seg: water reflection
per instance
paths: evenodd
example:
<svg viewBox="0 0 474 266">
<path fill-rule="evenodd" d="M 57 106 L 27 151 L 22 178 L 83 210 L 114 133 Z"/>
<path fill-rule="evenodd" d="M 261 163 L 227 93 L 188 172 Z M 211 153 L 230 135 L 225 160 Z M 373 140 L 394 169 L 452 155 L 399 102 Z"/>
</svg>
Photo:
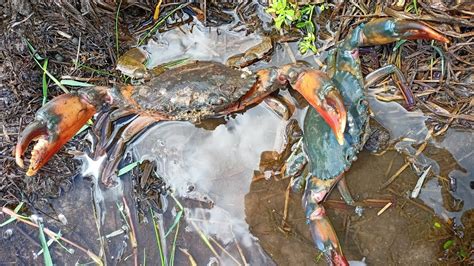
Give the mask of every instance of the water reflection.
<svg viewBox="0 0 474 266">
<path fill-rule="evenodd" d="M 451 182 L 455 183 L 454 187 L 450 186 L 453 191 L 446 191 L 450 187 L 441 185 L 439 180 L 435 177 L 426 181 L 426 183 L 420 193 L 420 198 L 424 203 L 430 207 L 441 217 L 445 219 L 454 218 L 457 223 L 460 224 L 460 219 L 464 212 L 474 208 L 474 199 L 472 196 L 472 191 L 469 186 L 470 182 L 474 181 L 474 133 L 470 131 L 455 129 L 450 128 L 440 140 L 433 137 L 424 123 L 427 118 L 421 111 L 410 112 L 406 111 L 401 105 L 395 102 L 382 102 L 376 99 L 376 94 L 380 91 L 373 89 L 369 91 L 369 98 L 370 106 L 374 114 L 374 118 L 390 131 L 392 138 L 400 140 L 394 145 L 399 151 L 414 155 L 416 151 L 415 145 L 419 144 L 428 139 L 430 145 L 446 150 L 456 161 L 459 167 L 453 167 L 466 170 L 453 169 L 452 165 L 443 165 L 444 161 L 429 158 L 424 152 L 416 158 L 416 162 L 423 166 L 432 165 L 432 169 L 435 175 L 440 175 L 442 167 L 448 167 L 448 177 Z M 446 208 L 451 202 L 444 201 L 457 201 L 461 208 L 455 211 Z M 450 194 L 450 197 L 443 197 L 444 192 Z"/>
<path fill-rule="evenodd" d="M 259 169 L 259 165 L 261 153 L 268 150 L 281 150 L 286 122 L 262 105 L 249 110 L 244 114 L 238 114 L 233 118 L 228 118 L 227 122 L 218 126 L 212 131 L 196 127 L 190 123 L 184 122 L 165 122 L 157 125 L 145 133 L 133 146 L 134 155 L 141 160 L 153 160 L 157 165 L 157 174 L 165 179 L 168 184 L 175 190 L 175 194 L 184 202 L 186 229 L 195 233 L 196 229 L 193 223 L 206 235 L 217 238 L 224 247 L 229 248 L 231 253 L 236 253 L 236 243 L 245 249 L 246 259 L 252 263 L 268 263 L 269 259 L 260 247 L 257 240 L 249 231 L 248 225 L 245 220 L 245 212 L 244 197 L 249 191 L 254 171 Z M 219 251 L 222 258 L 227 257 Z"/>
</svg>

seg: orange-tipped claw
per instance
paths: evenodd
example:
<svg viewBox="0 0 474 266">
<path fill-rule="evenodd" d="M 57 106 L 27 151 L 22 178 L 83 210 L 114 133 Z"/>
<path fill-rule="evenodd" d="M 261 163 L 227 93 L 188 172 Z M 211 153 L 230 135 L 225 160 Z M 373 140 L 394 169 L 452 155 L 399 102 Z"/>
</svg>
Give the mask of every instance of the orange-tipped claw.
<svg viewBox="0 0 474 266">
<path fill-rule="evenodd" d="M 425 24 L 409 20 L 384 18 L 380 18 L 372 21 L 366 24 L 362 31 L 362 38 L 360 46 L 379 45 L 386 44 L 403 39 L 417 39 L 436 40 L 445 43 L 449 43 L 449 39 L 448 39 Z"/>
<path fill-rule="evenodd" d="M 55 98 L 42 107 L 36 114 L 35 120 L 23 130 L 18 139 L 16 147 L 16 163 L 23 168 L 24 164 L 22 157 L 31 142 L 36 140 L 37 142 L 32 150 L 29 168 L 26 174 L 30 176 L 34 175 L 67 141 L 72 138 L 81 127 L 95 114 L 96 110 L 95 106 L 90 103 L 87 97 L 93 95 L 99 95 L 96 93 L 80 95 L 75 93 L 61 95 Z"/>
<path fill-rule="evenodd" d="M 296 90 L 310 103 L 323 118 L 333 131 L 339 144 L 344 144 L 344 132 L 346 124 L 347 114 L 343 99 L 339 92 L 325 73 L 315 70 L 310 70 L 301 73 L 298 77 L 293 87 Z"/>
<path fill-rule="evenodd" d="M 318 249 L 324 253 L 328 261 L 332 262 L 332 265 L 349 265 L 347 260 L 343 254 L 336 234 L 330 222 L 325 213 L 324 207 L 320 206 L 314 206 L 314 211 L 309 215 L 308 219 L 309 221 L 311 234 L 314 242 Z"/>
</svg>

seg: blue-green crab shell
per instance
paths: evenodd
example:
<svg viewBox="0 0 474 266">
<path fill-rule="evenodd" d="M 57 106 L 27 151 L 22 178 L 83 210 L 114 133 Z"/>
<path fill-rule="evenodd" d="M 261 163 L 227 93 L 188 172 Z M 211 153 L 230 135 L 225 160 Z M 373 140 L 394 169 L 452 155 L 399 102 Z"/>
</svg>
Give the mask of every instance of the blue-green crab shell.
<svg viewBox="0 0 474 266">
<path fill-rule="evenodd" d="M 337 70 L 332 80 L 342 95 L 347 111 L 347 123 L 344 135 L 344 144 L 340 145 L 337 141 L 333 132 L 323 119 L 313 108 L 309 108 L 304 121 L 304 131 L 303 146 L 309 162 L 309 168 L 313 176 L 322 179 L 330 179 L 338 176 L 348 169 L 357 158 L 357 154 L 362 148 L 366 140 L 366 135 L 368 124 L 368 113 L 366 97 L 362 86 L 358 79 L 348 72 Z"/>
</svg>

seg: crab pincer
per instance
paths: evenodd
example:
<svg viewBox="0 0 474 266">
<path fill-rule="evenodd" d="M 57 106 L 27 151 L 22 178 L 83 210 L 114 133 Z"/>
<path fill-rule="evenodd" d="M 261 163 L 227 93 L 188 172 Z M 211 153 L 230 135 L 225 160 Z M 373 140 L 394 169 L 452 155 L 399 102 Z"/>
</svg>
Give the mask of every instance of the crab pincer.
<svg viewBox="0 0 474 266">
<path fill-rule="evenodd" d="M 346 123 L 347 114 L 343 99 L 339 91 L 328 75 L 322 71 L 311 69 L 302 63 L 297 63 L 284 66 L 279 70 L 280 76 L 282 80 L 286 80 L 291 84 L 292 88 L 299 92 L 306 100 L 321 116 L 330 128 L 331 128 L 338 143 L 342 145 L 344 141 L 344 134 Z"/>
<path fill-rule="evenodd" d="M 359 46 L 367 46 L 387 44 L 403 39 L 410 40 L 420 39 L 431 40 L 435 40 L 444 43 L 449 43 L 449 39 L 445 37 L 428 26 L 419 22 L 402 19 L 380 18 L 369 22 L 363 27 L 361 37 L 362 39 Z"/>
<path fill-rule="evenodd" d="M 78 92 L 64 94 L 56 97 L 38 110 L 35 116 L 35 120 L 24 129 L 20 135 L 16 146 L 15 155 L 16 162 L 20 167 L 24 168 L 23 156 L 27 148 L 32 141 L 37 141 L 32 151 L 28 170 L 26 174 L 30 176 L 34 175 L 66 142 L 70 140 L 89 119 L 93 116 L 103 103 L 101 100 L 106 97 L 105 90 L 101 87 L 92 87 Z"/>
</svg>

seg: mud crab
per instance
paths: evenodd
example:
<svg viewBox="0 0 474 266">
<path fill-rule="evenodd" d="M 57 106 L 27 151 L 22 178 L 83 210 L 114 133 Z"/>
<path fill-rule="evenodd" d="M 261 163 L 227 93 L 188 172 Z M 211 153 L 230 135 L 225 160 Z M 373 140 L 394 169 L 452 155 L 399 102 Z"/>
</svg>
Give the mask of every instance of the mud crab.
<svg viewBox="0 0 474 266">
<path fill-rule="evenodd" d="M 306 212 L 307 222 L 310 226 L 312 237 L 318 249 L 324 253 L 329 263 L 337 265 L 348 265 L 347 261 L 343 254 L 335 232 L 330 222 L 326 216 L 324 207 L 320 204 L 336 184 L 345 202 L 350 205 L 355 204 L 344 179 L 343 174 L 357 158 L 358 152 L 363 148 L 369 134 L 369 118 L 367 102 L 364 89 L 389 74 L 395 74 L 398 79 L 398 83 L 408 108 L 412 108 L 415 102 L 414 96 L 409 89 L 401 71 L 392 65 L 385 66 L 366 76 L 365 81 L 362 75 L 358 53 L 358 47 L 364 46 L 385 44 L 402 39 L 433 39 L 445 43 L 450 41 L 423 24 L 405 20 L 377 19 L 357 27 L 330 53 L 327 64 L 328 68 L 328 73 L 318 73 L 318 79 L 322 84 L 317 87 L 337 87 L 341 94 L 347 111 L 347 124 L 343 136 L 343 141 L 337 139 L 324 122 L 323 117 L 310 108 L 307 112 L 304 120 L 302 145 L 294 147 L 296 152 L 288 162 L 286 175 L 294 177 L 293 189 L 298 191 L 304 184 L 303 206 Z"/>
<path fill-rule="evenodd" d="M 364 143 L 363 131 L 367 126 L 367 105 L 364 99 L 363 89 L 364 85 L 358 57 L 358 46 L 384 44 L 401 39 L 433 39 L 443 42 L 449 41 L 428 27 L 419 23 L 401 20 L 379 19 L 357 27 L 334 51 L 329 63 L 330 68 L 328 73 L 313 69 L 306 64 L 298 63 L 259 70 L 254 74 L 214 62 L 194 61 L 155 75 L 141 66 L 144 55 L 136 51 L 138 57 L 125 65 L 124 71 L 149 80 L 139 86 L 117 85 L 113 88 L 103 87 L 92 87 L 56 97 L 37 111 L 34 121 L 25 128 L 19 137 L 16 149 L 16 161 L 20 168 L 24 166 L 23 155 L 31 142 L 37 140 L 32 152 L 27 175 L 32 176 L 97 112 L 102 111 L 105 105 L 118 107 L 105 120 L 96 122 L 106 128 L 110 127 L 110 122 L 131 114 L 137 114 L 122 132 L 119 141 L 104 144 L 108 158 L 102 174 L 102 183 L 111 185 L 120 158 L 128 141 L 154 123 L 166 120 L 194 121 L 221 116 L 242 110 L 261 101 L 271 93 L 289 84 L 305 98 L 312 107 L 305 119 L 304 145 L 312 173 L 308 174 L 304 203 L 311 230 L 316 246 L 330 257 L 330 261 L 340 265 L 346 262 L 336 236 L 319 203 L 340 178 Z M 379 70 L 373 79 L 381 75 L 397 71 L 392 66 Z M 405 85 L 403 91 L 409 105 L 413 105 L 413 97 Z M 343 181 L 338 187 L 347 192 Z M 353 202 L 348 193 L 348 201 Z"/>
<path fill-rule="evenodd" d="M 141 65 L 146 58 L 140 50 L 136 49 L 129 52 L 125 60 L 119 64 L 122 72 L 149 80 L 140 85 L 118 85 L 112 88 L 102 87 L 91 87 L 56 97 L 38 110 L 34 121 L 25 128 L 19 137 L 16 149 L 16 161 L 20 168 L 24 166 L 22 156 L 31 141 L 37 140 L 32 152 L 27 175 L 33 175 L 98 111 L 111 106 L 119 108 L 109 115 L 110 121 L 96 121 L 104 127 L 110 126 L 110 122 L 132 114 L 138 114 L 122 132 L 119 141 L 103 145 L 103 151 L 107 150 L 108 159 L 102 172 L 102 184 L 112 185 L 116 169 L 127 142 L 146 128 L 159 121 L 170 120 L 198 121 L 202 119 L 217 117 L 242 110 L 249 106 L 260 102 L 271 93 L 290 84 L 293 88 L 301 93 L 307 100 L 326 120 L 337 136 L 341 137 L 345 126 L 345 110 L 342 99 L 336 88 L 320 88 L 312 81 L 315 70 L 302 63 L 298 63 L 258 70 L 255 74 L 246 71 L 232 68 L 220 63 L 207 61 L 192 61 L 166 71 L 148 71 Z"/>
</svg>

